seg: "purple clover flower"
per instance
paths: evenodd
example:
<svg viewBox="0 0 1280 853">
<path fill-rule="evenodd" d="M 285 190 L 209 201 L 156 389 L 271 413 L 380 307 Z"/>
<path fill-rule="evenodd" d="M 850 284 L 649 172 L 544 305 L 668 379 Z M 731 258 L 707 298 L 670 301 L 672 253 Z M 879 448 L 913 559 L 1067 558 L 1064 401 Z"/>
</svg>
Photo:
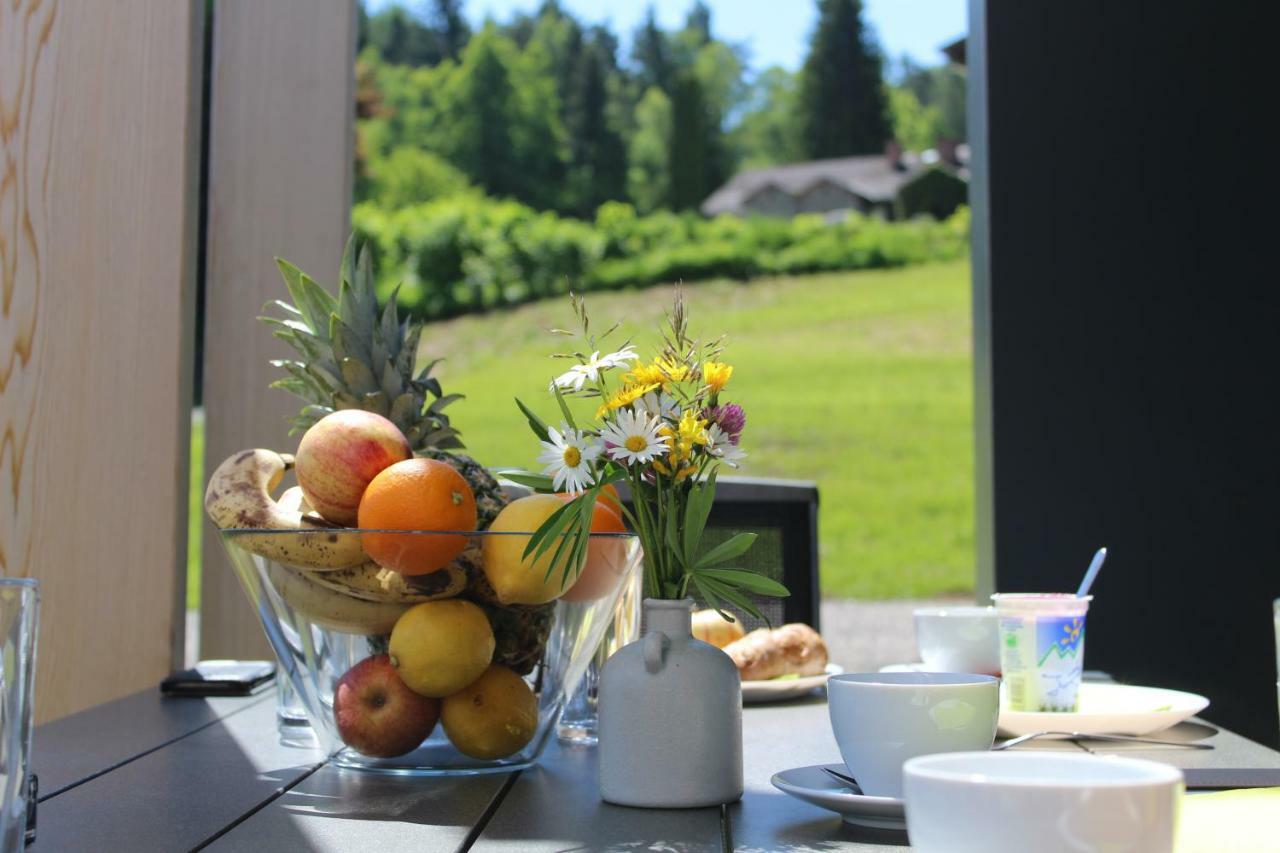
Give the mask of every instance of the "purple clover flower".
<svg viewBox="0 0 1280 853">
<path fill-rule="evenodd" d="M 746 422 L 746 416 L 742 407 L 735 403 L 728 403 L 708 410 L 707 415 L 710 420 L 720 426 L 729 436 L 732 444 L 737 445 Z"/>
</svg>

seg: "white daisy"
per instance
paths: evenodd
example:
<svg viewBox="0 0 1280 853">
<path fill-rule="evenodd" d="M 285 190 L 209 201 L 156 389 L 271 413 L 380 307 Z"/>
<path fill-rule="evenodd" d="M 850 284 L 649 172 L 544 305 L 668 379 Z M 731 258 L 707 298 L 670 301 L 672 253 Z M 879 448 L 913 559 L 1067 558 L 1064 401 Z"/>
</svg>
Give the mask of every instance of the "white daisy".
<svg viewBox="0 0 1280 853">
<path fill-rule="evenodd" d="M 713 456 L 721 460 L 733 468 L 739 467 L 739 463 L 746 457 L 747 453 L 731 441 L 729 434 L 722 429 L 718 424 L 712 424 L 707 431 L 707 450 Z"/>
<path fill-rule="evenodd" d="M 668 452 L 668 447 L 659 434 L 661 423 L 657 418 L 630 408 L 619 409 L 614 421 L 608 424 L 602 432 L 601 438 L 606 444 L 608 457 L 626 464 L 638 463 L 644 464 Z"/>
<path fill-rule="evenodd" d="M 586 375 L 582 370 L 582 365 L 574 365 L 573 367 L 553 379 L 551 384 L 548 390 L 553 390 L 558 387 L 562 390 L 582 391 L 581 390 L 586 380 Z"/>
<path fill-rule="evenodd" d="M 597 350 L 585 362 L 574 366 L 553 380 L 552 386 L 565 390 L 581 391 L 586 381 L 596 382 L 602 371 L 617 367 L 625 366 L 639 357 L 633 346 L 629 344 L 618 351 L 602 356 Z"/>
<path fill-rule="evenodd" d="M 560 429 L 550 428 L 548 432 L 550 440 L 541 442 L 543 448 L 537 460 L 545 465 L 542 473 L 553 476 L 553 488 L 557 491 L 565 491 L 575 494 L 582 492 L 595 481 L 590 465 L 599 455 L 602 448 L 600 442 L 581 431 L 571 429 L 563 423 Z"/>
<path fill-rule="evenodd" d="M 670 394 L 660 391 L 651 391 L 640 398 L 637 404 L 645 413 L 657 418 L 665 418 L 676 421 L 680 419 L 680 410 L 677 400 Z"/>
</svg>

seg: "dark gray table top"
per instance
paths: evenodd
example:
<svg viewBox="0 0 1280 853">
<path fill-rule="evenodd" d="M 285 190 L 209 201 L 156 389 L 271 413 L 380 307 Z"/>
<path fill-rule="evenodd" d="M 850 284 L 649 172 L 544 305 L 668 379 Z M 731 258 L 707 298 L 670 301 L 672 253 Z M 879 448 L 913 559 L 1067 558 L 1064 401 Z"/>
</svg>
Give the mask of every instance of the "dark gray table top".
<svg viewBox="0 0 1280 853">
<path fill-rule="evenodd" d="M 337 769 L 315 749 L 280 746 L 274 724 L 274 693 L 245 699 L 167 699 L 148 691 L 37 728 L 32 760 L 43 786 L 35 851 L 118 850 L 356 850 L 601 851 L 650 849 L 680 851 L 871 851 L 906 846 L 905 834 L 847 827 L 836 815 L 785 796 L 769 783 L 774 772 L 790 767 L 839 761 L 822 696 L 784 704 L 747 707 L 744 712 L 744 798 L 726 809 L 666 810 L 627 809 L 601 803 L 596 789 L 596 751 L 550 744 L 537 768 L 516 774 L 409 780 Z M 1280 768 L 1280 754 L 1229 732 L 1190 722 L 1161 737 L 1213 740 L 1213 751 L 1056 743 L 1037 748 L 1118 752 L 1176 764 L 1191 774 L 1220 772 L 1224 768 Z M 1222 785 L 1249 784 L 1224 777 Z"/>
</svg>

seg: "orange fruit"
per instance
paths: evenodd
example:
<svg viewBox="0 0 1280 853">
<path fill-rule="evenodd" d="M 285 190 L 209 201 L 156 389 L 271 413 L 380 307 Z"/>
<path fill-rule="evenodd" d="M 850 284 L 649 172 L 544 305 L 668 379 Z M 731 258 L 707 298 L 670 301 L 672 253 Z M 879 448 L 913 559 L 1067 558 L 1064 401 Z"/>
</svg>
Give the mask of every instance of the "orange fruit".
<svg viewBox="0 0 1280 853">
<path fill-rule="evenodd" d="M 565 601 L 589 601 L 599 599 L 611 592 L 626 567 L 626 540 L 621 538 L 603 537 L 593 537 L 588 545 L 586 559 L 581 571 L 570 589 L 560 596 Z M 591 533 L 625 533 L 627 529 L 619 513 L 611 507 L 606 498 L 606 493 L 602 492 L 594 505 L 591 529 Z M 562 500 L 568 501 L 573 496 L 561 495 Z"/>
<path fill-rule="evenodd" d="M 358 523 L 361 528 L 389 530 L 474 531 L 477 521 L 477 507 L 472 489 L 460 473 L 447 463 L 430 459 L 414 458 L 393 464 L 381 471 L 366 488 L 358 509 Z M 383 567 L 408 575 L 426 574 L 444 567 L 465 549 L 469 537 L 462 534 L 421 534 L 369 533 L 363 535 L 364 548 L 369 557 Z"/>
<path fill-rule="evenodd" d="M 611 483 L 604 485 L 598 498 L 598 503 L 602 502 L 611 509 L 621 518 L 623 517 L 622 504 L 619 493 L 615 485 Z"/>
<path fill-rule="evenodd" d="M 624 516 L 622 504 L 618 490 L 614 484 L 610 483 L 602 487 L 601 491 L 597 498 L 597 506 L 604 504 L 622 519 Z M 556 495 L 566 500 L 575 496 L 567 492 L 557 492 Z"/>
</svg>

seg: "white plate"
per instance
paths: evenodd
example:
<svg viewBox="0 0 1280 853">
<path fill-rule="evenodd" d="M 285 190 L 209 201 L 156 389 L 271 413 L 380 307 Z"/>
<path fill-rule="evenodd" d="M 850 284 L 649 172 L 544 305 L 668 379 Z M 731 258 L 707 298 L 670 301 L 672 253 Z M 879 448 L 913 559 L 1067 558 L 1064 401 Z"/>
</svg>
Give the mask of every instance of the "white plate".
<svg viewBox="0 0 1280 853">
<path fill-rule="evenodd" d="M 829 663 L 822 674 L 791 679 L 775 679 L 746 681 L 742 682 L 742 694 L 744 703 L 748 704 L 780 701 L 799 697 L 807 694 L 814 689 L 825 685 L 828 677 L 845 672 L 839 665 Z"/>
<path fill-rule="evenodd" d="M 824 764 L 781 771 L 772 777 L 771 782 L 777 788 L 787 794 L 814 805 L 837 813 L 848 823 L 880 829 L 906 830 L 904 800 L 887 797 L 875 797 L 852 793 L 850 788 L 823 771 Z M 824 765 L 846 774 L 848 769 L 842 764 Z"/>
<path fill-rule="evenodd" d="M 923 662 L 912 662 L 910 663 L 901 663 L 882 666 L 878 671 L 882 673 L 928 672 L 929 670 Z"/>
<path fill-rule="evenodd" d="M 1072 713 L 1011 711 L 1002 708 L 999 720 L 1000 736 L 1011 737 L 1043 731 L 1069 731 L 1090 734 L 1120 734 L 1140 736 L 1163 731 L 1204 710 L 1210 702 L 1205 697 L 1180 691 L 1118 684 L 1084 682 L 1080 688 L 1079 711 Z"/>
</svg>

